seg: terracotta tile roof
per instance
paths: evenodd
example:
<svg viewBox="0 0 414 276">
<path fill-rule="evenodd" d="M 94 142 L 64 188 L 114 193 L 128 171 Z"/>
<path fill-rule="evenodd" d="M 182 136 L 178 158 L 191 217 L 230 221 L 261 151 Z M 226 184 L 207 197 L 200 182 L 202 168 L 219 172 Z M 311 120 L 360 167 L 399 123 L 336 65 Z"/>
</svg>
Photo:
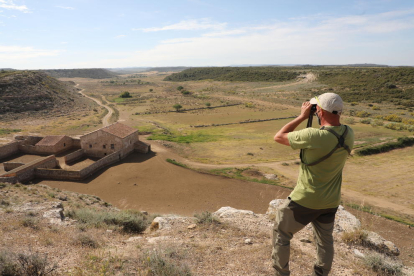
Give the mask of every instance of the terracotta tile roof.
<svg viewBox="0 0 414 276">
<path fill-rule="evenodd" d="M 45 137 L 36 144 L 36 145 L 41 146 L 53 146 L 55 145 L 65 137 L 65 135 L 61 135 L 57 136 L 47 136 Z"/>
<path fill-rule="evenodd" d="M 130 127 L 118 122 L 117 122 L 113 124 L 103 128 L 99 130 L 101 130 L 114 135 L 120 138 L 124 138 L 134 133 L 134 132 L 138 132 L 138 130 Z"/>
</svg>

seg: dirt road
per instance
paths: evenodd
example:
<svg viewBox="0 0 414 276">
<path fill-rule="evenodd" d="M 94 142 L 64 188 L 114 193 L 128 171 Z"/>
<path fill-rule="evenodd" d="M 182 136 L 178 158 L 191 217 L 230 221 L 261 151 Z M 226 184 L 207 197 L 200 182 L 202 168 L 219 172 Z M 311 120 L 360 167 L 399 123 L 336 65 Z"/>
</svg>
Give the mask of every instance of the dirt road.
<svg viewBox="0 0 414 276">
<path fill-rule="evenodd" d="M 102 123 L 104 127 L 109 125 L 109 121 L 114 112 L 112 108 L 108 106 L 103 104 L 102 101 L 101 101 L 97 99 L 87 95 L 84 93 L 82 92 L 86 89 L 83 89 L 79 91 L 80 94 L 94 101 L 99 105 L 103 107 L 108 110 L 108 113 L 103 117 L 102 122 Z M 80 84 L 76 84 L 76 87 L 80 86 L 78 85 Z M 103 99 L 106 100 L 104 96 L 103 95 Z"/>
</svg>

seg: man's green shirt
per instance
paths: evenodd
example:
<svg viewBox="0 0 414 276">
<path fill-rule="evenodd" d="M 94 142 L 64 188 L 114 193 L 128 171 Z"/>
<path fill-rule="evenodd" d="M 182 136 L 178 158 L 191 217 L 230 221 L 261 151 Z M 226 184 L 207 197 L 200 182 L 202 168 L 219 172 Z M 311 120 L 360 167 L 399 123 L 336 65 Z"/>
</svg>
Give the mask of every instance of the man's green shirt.
<svg viewBox="0 0 414 276">
<path fill-rule="evenodd" d="M 290 195 L 291 200 L 305 207 L 313 209 L 320 209 L 335 208 L 339 206 L 340 202 L 342 175 L 342 171 L 349 153 L 342 147 L 334 152 L 329 158 L 313 166 L 307 166 L 301 162 L 301 165 L 297 185 Z M 328 131 L 312 128 L 307 128 L 302 130 L 290 132 L 288 138 L 290 145 L 293 149 L 304 149 L 303 154 L 303 161 L 307 164 L 314 162 L 326 155 L 338 144 L 338 138 Z M 348 125 L 348 132 L 345 139 L 345 143 L 352 151 L 354 140 L 354 133 Z M 347 126 L 342 125 L 340 126 L 326 126 L 341 136 L 344 132 Z"/>
</svg>

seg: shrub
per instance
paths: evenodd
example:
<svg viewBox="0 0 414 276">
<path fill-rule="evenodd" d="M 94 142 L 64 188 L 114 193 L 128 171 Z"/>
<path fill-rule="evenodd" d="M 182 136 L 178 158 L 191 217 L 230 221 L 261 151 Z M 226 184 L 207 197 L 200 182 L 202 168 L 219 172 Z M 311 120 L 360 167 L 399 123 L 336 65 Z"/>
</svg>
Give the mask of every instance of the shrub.
<svg viewBox="0 0 414 276">
<path fill-rule="evenodd" d="M 75 238 L 75 239 L 74 243 L 79 245 L 83 247 L 88 247 L 93 248 L 95 249 L 99 247 L 99 243 L 93 238 L 90 235 L 82 234 Z"/>
<path fill-rule="evenodd" d="M 180 91 L 184 89 L 184 87 L 182 86 L 178 86 L 177 89 L 178 90 Z"/>
<path fill-rule="evenodd" d="M 246 104 L 245 102 L 245 107 L 249 108 L 253 108 L 256 106 L 251 102 L 247 102 Z"/>
<path fill-rule="evenodd" d="M 197 218 L 197 223 L 200 224 L 215 224 L 217 225 L 221 223 L 217 218 L 213 216 L 213 214 L 207 211 L 205 211 L 200 214 L 196 214 L 193 216 Z"/>
<path fill-rule="evenodd" d="M 20 273 L 20 269 L 18 263 L 14 260 L 12 255 L 10 252 L 2 251 L 0 253 L 0 275 L 5 276 L 17 276 L 21 275 Z"/>
<path fill-rule="evenodd" d="M 146 275 L 151 276 L 190 276 L 192 275 L 191 271 L 188 266 L 179 262 L 179 260 L 173 260 L 177 258 L 178 254 L 175 250 L 169 253 L 163 253 L 158 250 L 152 252 L 146 256 L 145 264 L 149 268 Z"/>
<path fill-rule="evenodd" d="M 396 130 L 404 130 L 405 128 L 403 124 L 399 123 L 388 123 L 387 125 L 386 123 L 384 127 L 389 129 Z"/>
<path fill-rule="evenodd" d="M 388 121 L 395 122 L 402 122 L 402 117 L 401 117 L 396 114 L 391 114 L 389 115 L 383 116 L 383 119 Z"/>
<path fill-rule="evenodd" d="M 371 113 L 370 113 L 366 111 L 359 111 L 355 113 L 355 116 L 363 118 L 371 116 Z"/>
<path fill-rule="evenodd" d="M 23 273 L 22 274 L 22 275 L 33 276 L 44 276 L 50 274 L 57 269 L 57 265 L 56 264 L 52 265 L 49 264 L 47 259 L 47 255 L 43 255 L 43 256 L 37 253 L 30 253 L 28 254 L 18 254 L 18 261 L 20 264 L 20 268 Z"/>
<path fill-rule="evenodd" d="M 372 110 L 380 110 L 380 107 L 376 106 L 374 106 L 373 105 Z"/>
<path fill-rule="evenodd" d="M 21 225 L 25 227 L 28 227 L 33 229 L 36 230 L 40 229 L 39 225 L 38 224 L 38 220 L 34 218 L 28 217 L 30 218 L 26 218 L 21 221 Z"/>
<path fill-rule="evenodd" d="M 129 233 L 141 233 L 147 228 L 148 222 L 142 213 L 129 211 L 114 212 L 98 211 L 90 209 L 78 209 L 67 212 L 67 216 L 71 218 L 76 219 L 80 222 L 88 226 L 92 226 L 97 228 L 105 226 L 113 225 L 121 227 L 122 231 Z"/>
<path fill-rule="evenodd" d="M 360 123 L 366 124 L 370 124 L 371 123 L 371 119 L 367 118 L 363 119 L 362 120 L 361 118 Z"/>
<path fill-rule="evenodd" d="M 345 118 L 344 119 L 344 123 L 351 125 L 355 123 L 355 119 L 351 117 L 347 117 Z"/>
<path fill-rule="evenodd" d="M 183 90 L 180 92 L 184 95 L 188 95 L 191 93 L 187 90 Z"/>
<path fill-rule="evenodd" d="M 121 93 L 119 97 L 122 98 L 128 98 L 132 97 L 130 94 L 130 92 L 126 91 L 122 93 Z"/>
<path fill-rule="evenodd" d="M 378 126 L 383 126 L 384 124 L 383 120 L 376 119 L 371 121 L 371 126 L 375 127 Z"/>
<path fill-rule="evenodd" d="M 402 265 L 391 259 L 385 257 L 380 254 L 376 253 L 370 253 L 365 256 L 364 261 L 365 264 L 376 272 L 381 273 L 378 275 L 402 275 Z"/>
</svg>

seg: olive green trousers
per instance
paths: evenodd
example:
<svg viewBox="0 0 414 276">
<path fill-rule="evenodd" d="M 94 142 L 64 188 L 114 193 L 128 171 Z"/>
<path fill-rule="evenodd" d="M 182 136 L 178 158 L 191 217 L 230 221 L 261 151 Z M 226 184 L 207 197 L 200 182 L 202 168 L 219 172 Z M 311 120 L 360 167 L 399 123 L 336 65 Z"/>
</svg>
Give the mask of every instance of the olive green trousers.
<svg viewBox="0 0 414 276">
<path fill-rule="evenodd" d="M 276 276 L 286 276 L 290 275 L 289 267 L 290 249 L 290 241 L 293 237 L 293 235 L 305 227 L 309 222 L 313 226 L 317 252 L 317 259 L 314 267 L 313 276 L 323 276 L 328 275 L 331 268 L 334 254 L 333 239 L 332 235 L 333 231 L 335 216 L 337 208 L 317 210 L 304 207 L 290 200 L 289 199 L 277 212 L 276 219 L 273 230 L 273 245 L 272 258 Z"/>
</svg>

